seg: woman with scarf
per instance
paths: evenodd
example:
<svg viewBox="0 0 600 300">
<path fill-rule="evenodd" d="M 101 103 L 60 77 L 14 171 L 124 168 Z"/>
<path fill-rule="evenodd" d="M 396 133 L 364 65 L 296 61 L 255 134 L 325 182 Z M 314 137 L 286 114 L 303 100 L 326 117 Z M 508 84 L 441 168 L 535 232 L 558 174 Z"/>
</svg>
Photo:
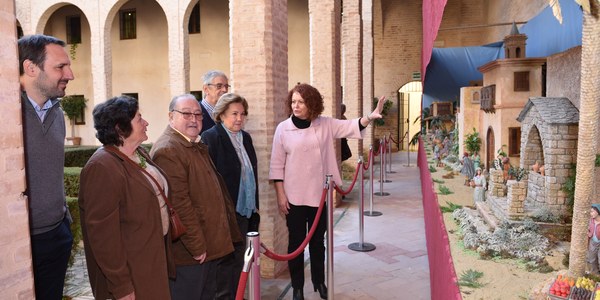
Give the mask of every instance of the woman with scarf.
<svg viewBox="0 0 600 300">
<path fill-rule="evenodd" d="M 221 96 L 215 106 L 213 113 L 216 125 L 201 134 L 201 141 L 208 146 L 211 158 L 217 170 L 224 179 L 235 208 L 237 221 L 240 231 L 244 239 L 241 243 L 234 244 L 234 260 L 233 273 L 230 279 L 233 295 L 235 295 L 239 278 L 244 264 L 244 253 L 246 246 L 245 237 L 248 232 L 258 231 L 260 218 L 258 212 L 259 204 L 257 170 L 257 159 L 251 136 L 243 129 L 248 112 L 248 104 L 245 98 L 233 93 L 228 93 Z"/>
</svg>

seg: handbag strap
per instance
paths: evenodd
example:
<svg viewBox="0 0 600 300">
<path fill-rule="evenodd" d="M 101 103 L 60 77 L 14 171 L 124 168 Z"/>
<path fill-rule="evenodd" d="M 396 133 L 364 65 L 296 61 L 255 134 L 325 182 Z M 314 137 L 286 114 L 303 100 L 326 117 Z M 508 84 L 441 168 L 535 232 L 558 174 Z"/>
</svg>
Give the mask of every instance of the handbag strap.
<svg viewBox="0 0 600 300">
<path fill-rule="evenodd" d="M 124 160 L 130 163 L 136 167 L 140 170 L 149 178 L 154 182 L 158 188 L 160 192 L 160 193 L 169 209 L 169 210 L 173 210 L 172 206 L 165 194 L 164 190 L 155 178 L 139 165 L 130 158 L 115 147 L 113 146 L 105 146 L 104 149 L 118 156 Z M 135 150 L 138 151 L 138 149 Z"/>
</svg>

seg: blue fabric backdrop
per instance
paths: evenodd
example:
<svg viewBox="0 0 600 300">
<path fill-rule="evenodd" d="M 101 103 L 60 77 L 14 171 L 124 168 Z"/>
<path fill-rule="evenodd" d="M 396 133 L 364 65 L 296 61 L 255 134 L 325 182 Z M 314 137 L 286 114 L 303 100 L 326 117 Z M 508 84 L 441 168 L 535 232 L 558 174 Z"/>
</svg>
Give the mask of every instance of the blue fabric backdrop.
<svg viewBox="0 0 600 300">
<path fill-rule="evenodd" d="M 423 92 L 423 107 L 427 107 L 434 101 L 459 101 L 461 87 L 468 86 L 470 81 L 482 80 L 483 76 L 476 68 L 491 61 L 504 57 L 503 41 L 492 44 L 476 47 L 446 48 L 433 48 L 431 60 L 427 68 Z M 582 10 L 573 0 L 560 0 L 563 20 L 561 25 L 553 15 L 552 9 L 548 6 L 535 17 L 530 20 L 519 29 L 520 33 L 528 35 L 526 50 L 526 57 L 543 57 L 564 51 L 570 48 L 581 45 L 582 33 Z"/>
</svg>

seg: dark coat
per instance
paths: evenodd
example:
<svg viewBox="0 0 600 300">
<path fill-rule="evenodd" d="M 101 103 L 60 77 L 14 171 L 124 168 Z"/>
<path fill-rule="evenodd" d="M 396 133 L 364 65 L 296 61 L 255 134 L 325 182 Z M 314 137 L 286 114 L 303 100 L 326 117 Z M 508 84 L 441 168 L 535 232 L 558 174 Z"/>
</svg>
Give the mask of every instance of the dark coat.
<svg viewBox="0 0 600 300">
<path fill-rule="evenodd" d="M 192 143 L 168 125 L 165 130 L 153 146 L 150 152 L 153 160 L 162 168 L 167 175 L 170 184 L 169 199 L 187 229 L 186 233 L 173 244 L 173 255 L 177 266 L 198 264 L 192 257 L 201 255 L 206 252 L 206 260 L 209 261 L 220 258 L 234 251 L 233 243 L 243 240 L 238 228 L 234 208 L 230 199 L 223 180 L 214 167 L 208 153 L 208 147 L 200 143 Z"/>
<path fill-rule="evenodd" d="M 202 142 L 208 146 L 210 156 L 217 170 L 223 178 L 233 202 L 235 208 L 237 204 L 242 166 L 229 136 L 222 123 L 218 123 L 213 127 L 202 134 Z M 257 169 L 257 158 L 251 136 L 246 132 L 242 130 L 243 140 L 243 144 L 253 168 L 255 182 L 257 187 L 255 197 L 257 210 L 259 207 L 259 197 Z"/>
<path fill-rule="evenodd" d="M 202 124 L 202 128 L 200 132 L 201 135 L 204 131 L 210 130 L 208 129 L 212 128 L 216 123 L 213 121 L 212 117 L 206 109 L 201 103 L 200 106 L 202 110 L 203 115 Z M 203 100 L 201 101 L 205 101 L 207 100 Z"/>
<path fill-rule="evenodd" d="M 93 155 L 82 170 L 80 180 L 79 201 L 82 232 L 90 281 L 95 299 L 110 299 L 122 297 L 134 291 L 137 299 L 170 299 L 168 276 L 168 265 L 174 276 L 174 266 L 170 258 L 163 233 L 159 204 L 153 187 L 146 177 L 137 167 L 100 147 Z"/>
</svg>

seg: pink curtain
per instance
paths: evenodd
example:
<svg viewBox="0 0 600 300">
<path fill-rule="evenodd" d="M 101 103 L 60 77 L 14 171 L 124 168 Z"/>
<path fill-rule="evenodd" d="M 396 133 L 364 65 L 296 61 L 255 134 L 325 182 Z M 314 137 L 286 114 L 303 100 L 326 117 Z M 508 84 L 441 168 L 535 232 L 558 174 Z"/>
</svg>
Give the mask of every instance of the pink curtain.
<svg viewBox="0 0 600 300">
<path fill-rule="evenodd" d="M 421 70 L 422 82 L 425 82 L 426 70 L 427 66 L 430 61 L 434 42 L 436 38 L 442 19 L 444 8 L 448 0 L 423 0 L 422 12 L 423 28 L 422 62 Z"/>
<path fill-rule="evenodd" d="M 435 193 L 427 159 L 423 145 L 422 139 L 420 137 L 417 162 L 420 169 L 420 175 L 423 200 L 426 236 L 430 275 L 431 299 L 443 299 L 447 300 L 458 299 L 462 299 L 457 282 L 457 278 L 450 250 L 449 241 L 442 214 L 439 208 L 437 196 Z"/>
</svg>

